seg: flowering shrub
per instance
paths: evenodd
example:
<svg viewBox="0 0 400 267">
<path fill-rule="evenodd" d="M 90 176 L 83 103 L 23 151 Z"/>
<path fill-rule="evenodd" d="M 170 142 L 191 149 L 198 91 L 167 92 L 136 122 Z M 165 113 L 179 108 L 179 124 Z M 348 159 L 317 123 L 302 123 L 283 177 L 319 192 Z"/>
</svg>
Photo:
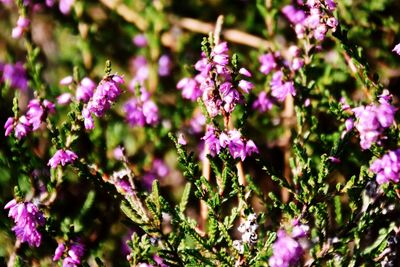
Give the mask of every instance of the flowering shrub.
<svg viewBox="0 0 400 267">
<path fill-rule="evenodd" d="M 400 236 L 400 132 L 398 127 L 400 40 L 399 4 L 391 0 L 371 1 L 298 0 L 294 1 L 168 1 L 164 0 L 110 1 L 60 1 L 2 0 L 0 9 L 2 32 L 0 42 L 0 95 L 2 135 L 0 146 L 0 203 L 3 207 L 1 217 L 0 266 L 325 266 L 400 266 L 399 248 Z"/>
</svg>

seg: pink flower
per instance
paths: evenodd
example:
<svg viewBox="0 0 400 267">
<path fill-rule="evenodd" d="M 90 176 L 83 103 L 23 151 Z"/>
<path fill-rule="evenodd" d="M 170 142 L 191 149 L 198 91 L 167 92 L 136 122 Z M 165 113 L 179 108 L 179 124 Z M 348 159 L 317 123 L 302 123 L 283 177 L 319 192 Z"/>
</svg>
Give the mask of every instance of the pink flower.
<svg viewBox="0 0 400 267">
<path fill-rule="evenodd" d="M 85 103 L 89 101 L 89 100 L 93 95 L 96 85 L 90 78 L 86 77 L 84 77 L 81 81 L 76 90 L 76 99 L 79 101 L 85 102 Z"/>
<path fill-rule="evenodd" d="M 15 225 L 12 229 L 15 233 L 18 239 L 22 242 L 27 242 L 31 246 L 39 247 L 41 242 L 41 235 L 37 228 L 45 224 L 45 219 L 42 212 L 38 208 L 36 205 L 30 202 L 18 202 L 14 199 L 6 204 L 5 209 L 9 209 L 8 217 L 14 218 Z"/>
<path fill-rule="evenodd" d="M 394 47 L 392 51 L 398 53 L 396 54 L 400 55 L 400 43 L 398 44 Z"/>
<path fill-rule="evenodd" d="M 65 105 L 69 104 L 72 100 L 72 95 L 69 93 L 64 93 L 60 95 L 57 98 L 57 103 L 60 105 Z"/>
<path fill-rule="evenodd" d="M 59 83 L 61 84 L 59 85 L 65 85 L 65 86 L 69 85 L 73 83 L 73 77 L 71 76 L 67 76 L 63 78 L 62 78 Z"/>
<path fill-rule="evenodd" d="M 148 42 L 147 43 L 147 39 L 144 34 L 138 34 L 137 36 L 136 34 L 132 40 L 134 44 L 138 47 L 143 47 L 147 46 Z"/>
<path fill-rule="evenodd" d="M 282 71 L 278 71 L 274 73 L 270 83 L 271 89 L 271 95 L 281 102 L 284 101 L 287 96 L 287 95 L 292 94 L 290 95 L 295 96 L 295 89 L 292 81 L 284 81 L 283 78 L 283 73 Z"/>
<path fill-rule="evenodd" d="M 277 67 L 277 63 L 276 63 L 274 55 L 272 53 L 268 53 L 263 55 L 262 54 L 259 58 L 259 62 L 261 63 L 260 70 L 259 68 L 260 72 L 267 75 L 268 74 L 274 69 Z"/>
<path fill-rule="evenodd" d="M 65 15 L 69 14 L 73 5 L 75 1 L 76 0 L 60 0 L 59 3 L 59 9 L 61 13 Z"/>
<path fill-rule="evenodd" d="M 67 150 L 59 149 L 49 161 L 47 165 L 50 166 L 52 167 L 50 168 L 55 168 L 59 165 L 65 166 L 66 164 L 71 163 L 77 159 L 78 157 L 74 152 L 70 150 Z"/>
<path fill-rule="evenodd" d="M 254 102 L 252 107 L 254 108 L 252 109 L 257 109 L 261 112 L 264 112 L 271 109 L 273 107 L 273 103 L 271 99 L 268 97 L 266 92 L 264 91 L 262 91 L 258 96 L 258 97 Z"/>
<path fill-rule="evenodd" d="M 30 23 L 30 21 L 28 18 L 20 16 L 18 19 L 17 24 L 17 25 L 12 31 L 12 38 L 16 39 L 21 38 L 23 34 L 27 31 Z"/>
</svg>

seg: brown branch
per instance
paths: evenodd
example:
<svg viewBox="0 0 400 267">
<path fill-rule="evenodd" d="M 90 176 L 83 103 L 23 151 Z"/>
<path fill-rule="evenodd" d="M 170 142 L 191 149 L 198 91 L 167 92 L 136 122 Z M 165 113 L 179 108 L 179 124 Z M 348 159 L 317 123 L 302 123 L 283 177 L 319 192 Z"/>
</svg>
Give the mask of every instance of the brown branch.
<svg viewBox="0 0 400 267">
<path fill-rule="evenodd" d="M 266 40 L 257 36 L 235 29 L 226 29 L 221 31 L 221 34 L 225 40 L 235 43 L 257 48 L 272 48 L 272 44 Z M 147 21 L 140 16 L 141 15 L 117 0 L 100 0 L 100 2 L 110 9 L 114 11 L 128 22 L 133 24 L 140 30 L 144 32 L 148 27 Z M 172 25 L 192 32 L 207 34 L 214 31 L 215 27 L 213 23 L 204 22 L 193 18 L 178 17 L 173 15 L 168 15 L 167 18 Z M 167 33 L 161 40 L 164 46 L 170 47 L 175 45 L 173 35 L 172 33 Z"/>
</svg>

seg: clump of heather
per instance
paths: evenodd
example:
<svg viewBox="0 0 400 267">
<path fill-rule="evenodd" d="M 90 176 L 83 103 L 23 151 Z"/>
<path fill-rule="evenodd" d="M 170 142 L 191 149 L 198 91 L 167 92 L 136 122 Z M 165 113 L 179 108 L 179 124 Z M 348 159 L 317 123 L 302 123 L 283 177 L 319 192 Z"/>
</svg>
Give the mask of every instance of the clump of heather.
<svg viewBox="0 0 400 267">
<path fill-rule="evenodd" d="M 17 200 L 13 199 L 5 205 L 4 209 L 9 209 L 8 217 L 13 218 L 15 225 L 12 229 L 15 233 L 16 237 L 22 242 L 27 242 L 31 246 L 39 247 L 41 243 L 42 238 L 42 234 L 38 230 L 39 227 L 44 226 L 45 222 L 45 219 L 42 212 L 38 208 L 36 205 L 30 202 L 17 202 Z"/>
<path fill-rule="evenodd" d="M 84 119 L 85 128 L 90 130 L 94 128 L 94 123 L 93 116 L 100 117 L 104 116 L 105 112 L 110 109 L 112 104 L 116 101 L 118 97 L 122 92 L 120 88 L 120 84 L 125 83 L 122 77 L 118 75 L 109 75 L 100 82 L 92 96 L 82 111 L 82 115 Z"/>
<path fill-rule="evenodd" d="M 398 126 L 400 52 L 398 18 L 399 4 L 394 1 L 340 1 L 328 0 L 252 1 L 146 1 L 0 0 L 2 36 L 0 44 L 0 120 L 3 139 L 0 143 L 0 200 L 13 199 L 2 204 L 0 251 L 0 266 L 238 266 L 399 266 L 400 218 L 399 186 L 400 130 Z M 225 15 L 215 16 L 221 9 Z"/>
<path fill-rule="evenodd" d="M 352 109 L 357 120 L 354 122 L 354 126 L 358 131 L 360 135 L 360 145 L 362 149 L 366 149 L 370 148 L 373 143 L 378 143 L 385 138 L 383 135 L 384 130 L 388 128 L 393 125 L 394 121 L 394 117 L 397 109 L 389 103 L 388 98 L 391 98 L 391 95 L 382 96 L 379 100 L 380 104 L 371 104 L 367 106 L 362 106 Z"/>
</svg>

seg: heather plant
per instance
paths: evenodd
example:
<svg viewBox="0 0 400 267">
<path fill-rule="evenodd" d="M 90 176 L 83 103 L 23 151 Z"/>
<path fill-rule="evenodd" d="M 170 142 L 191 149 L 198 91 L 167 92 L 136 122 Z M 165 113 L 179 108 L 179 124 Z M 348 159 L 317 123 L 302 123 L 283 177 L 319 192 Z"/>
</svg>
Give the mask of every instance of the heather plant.
<svg viewBox="0 0 400 267">
<path fill-rule="evenodd" d="M 399 248 L 400 238 L 400 132 L 398 128 L 400 40 L 400 4 L 393 0 L 369 1 L 298 0 L 294 1 L 206 1 L 138 0 L 134 1 L 22 0 L 0 0 L 0 105 L 1 109 L 0 178 L 1 230 L 0 237 L 0 266 L 265 266 L 278 267 L 301 266 L 400 266 Z"/>
</svg>

